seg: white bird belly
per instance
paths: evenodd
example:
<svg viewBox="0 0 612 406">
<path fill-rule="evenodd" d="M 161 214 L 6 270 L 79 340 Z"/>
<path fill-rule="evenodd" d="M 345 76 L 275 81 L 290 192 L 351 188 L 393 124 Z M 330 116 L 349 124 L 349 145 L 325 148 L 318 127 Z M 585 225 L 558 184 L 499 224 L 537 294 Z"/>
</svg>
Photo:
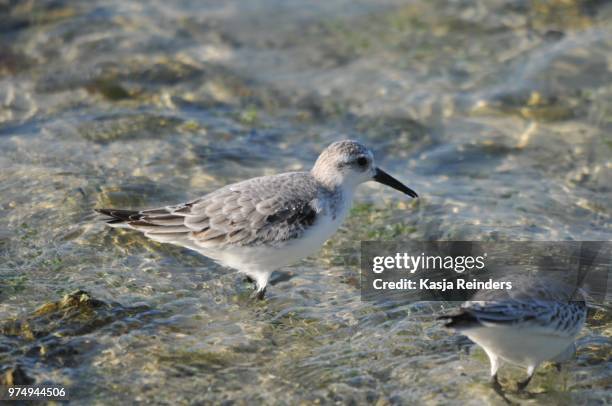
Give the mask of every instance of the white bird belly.
<svg viewBox="0 0 612 406">
<path fill-rule="evenodd" d="M 317 252 L 321 247 L 339 228 L 346 216 L 350 208 L 350 199 L 343 199 L 347 203 L 337 210 L 334 217 L 329 209 L 323 211 L 318 215 L 315 223 L 304 231 L 300 237 L 278 245 L 272 245 L 224 247 L 218 250 L 210 249 L 199 249 L 200 253 L 211 258 L 224 265 L 246 273 L 250 271 L 262 271 L 269 272 L 296 262 Z"/>
<path fill-rule="evenodd" d="M 506 361 L 515 365 L 526 367 L 535 366 L 544 361 L 553 359 L 565 351 L 572 344 L 575 337 L 564 337 L 552 334 L 544 334 L 530 331 L 528 326 L 524 328 L 508 325 L 510 326 L 497 326 L 475 327 L 464 330 L 462 333 L 466 335 L 473 341 L 489 351 L 494 353 Z"/>
</svg>

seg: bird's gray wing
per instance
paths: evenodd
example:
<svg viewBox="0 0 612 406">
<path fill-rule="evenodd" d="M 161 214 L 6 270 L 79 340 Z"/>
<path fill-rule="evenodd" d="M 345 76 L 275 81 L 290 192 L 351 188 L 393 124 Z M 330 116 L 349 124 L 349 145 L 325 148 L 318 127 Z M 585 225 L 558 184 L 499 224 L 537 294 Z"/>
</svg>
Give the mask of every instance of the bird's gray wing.
<svg viewBox="0 0 612 406">
<path fill-rule="evenodd" d="M 465 303 L 462 310 L 474 319 L 473 321 L 483 325 L 494 325 L 511 324 L 524 326 L 528 325 L 532 328 L 541 328 L 551 334 L 564 336 L 577 334 L 583 324 L 586 317 L 586 304 L 582 302 L 565 302 L 537 299 L 526 299 L 518 300 L 487 301 L 473 301 Z"/>
<path fill-rule="evenodd" d="M 143 232 L 149 237 L 157 241 L 174 243 L 195 249 L 218 248 L 230 245 L 241 246 L 253 246 L 265 244 L 281 245 L 288 240 L 298 237 L 315 222 L 319 210 L 317 200 L 317 184 L 308 173 L 299 172 L 279 175 L 255 178 L 227 186 L 193 201 L 184 204 L 137 212 L 103 209 L 97 210 L 114 218 L 108 224 L 115 226 L 126 226 Z"/>
</svg>

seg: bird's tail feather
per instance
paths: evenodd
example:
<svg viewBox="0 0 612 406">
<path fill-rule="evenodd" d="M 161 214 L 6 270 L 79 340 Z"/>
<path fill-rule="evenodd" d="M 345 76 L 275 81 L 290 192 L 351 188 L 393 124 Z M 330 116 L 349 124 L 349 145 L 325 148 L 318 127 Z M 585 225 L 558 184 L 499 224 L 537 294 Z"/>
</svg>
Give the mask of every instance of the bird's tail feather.
<svg viewBox="0 0 612 406">
<path fill-rule="evenodd" d="M 139 211 L 116 209 L 95 209 L 97 212 L 110 217 L 106 224 L 115 228 L 128 228 L 137 230 L 142 232 L 152 239 L 154 235 L 164 234 L 163 241 L 159 240 L 162 242 L 170 241 L 175 234 L 184 234 L 191 231 L 184 223 L 184 217 L 171 214 L 166 209 L 158 209 Z"/>
<path fill-rule="evenodd" d="M 143 217 L 141 212 L 132 210 L 112 209 L 93 209 L 97 212 L 110 217 L 106 223 L 108 225 L 112 227 L 120 228 L 124 228 L 129 227 L 128 222 L 136 221 Z"/>
<path fill-rule="evenodd" d="M 141 212 L 132 210 L 112 209 L 93 209 L 97 212 L 103 214 L 112 218 L 110 221 L 124 222 L 129 221 L 134 221 L 139 220 L 142 216 Z"/>
</svg>

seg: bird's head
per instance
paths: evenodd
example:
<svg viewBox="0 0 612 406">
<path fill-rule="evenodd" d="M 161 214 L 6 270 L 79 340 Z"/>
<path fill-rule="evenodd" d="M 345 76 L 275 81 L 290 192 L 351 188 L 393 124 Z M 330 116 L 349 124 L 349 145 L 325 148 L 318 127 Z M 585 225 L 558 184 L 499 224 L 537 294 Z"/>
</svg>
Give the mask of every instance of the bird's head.
<svg viewBox="0 0 612 406">
<path fill-rule="evenodd" d="M 367 181 L 373 180 L 391 187 L 415 198 L 419 196 L 414 191 L 397 180 L 375 165 L 373 153 L 369 149 L 359 142 L 352 140 L 341 140 L 333 143 L 326 148 L 320 155 L 311 171 L 313 175 L 318 181 L 327 186 L 332 188 L 341 187 L 347 189 L 352 190 L 358 185 Z"/>
</svg>

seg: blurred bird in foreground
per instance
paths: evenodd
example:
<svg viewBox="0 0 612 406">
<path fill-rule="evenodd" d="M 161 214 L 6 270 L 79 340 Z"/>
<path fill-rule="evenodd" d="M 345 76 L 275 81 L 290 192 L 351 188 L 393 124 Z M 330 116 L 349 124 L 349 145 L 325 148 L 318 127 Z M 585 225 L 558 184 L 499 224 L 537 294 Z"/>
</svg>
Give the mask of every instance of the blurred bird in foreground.
<svg viewBox="0 0 612 406">
<path fill-rule="evenodd" d="M 448 322 L 444 325 L 465 335 L 485 350 L 490 362 L 490 375 L 493 388 L 505 398 L 497 376 L 498 370 L 504 361 L 527 369 L 528 377 L 516 385 L 521 392 L 526 388 L 533 376 L 537 367 L 544 361 L 563 362 L 572 358 L 575 352 L 575 340 L 586 320 L 587 308 L 582 292 L 574 286 L 553 280 L 540 278 L 530 278 L 513 284 L 513 289 L 498 291 L 489 290 L 478 292 L 471 300 L 464 303 L 458 313 L 439 317 Z M 578 300 L 573 298 L 579 296 Z"/>
</svg>

